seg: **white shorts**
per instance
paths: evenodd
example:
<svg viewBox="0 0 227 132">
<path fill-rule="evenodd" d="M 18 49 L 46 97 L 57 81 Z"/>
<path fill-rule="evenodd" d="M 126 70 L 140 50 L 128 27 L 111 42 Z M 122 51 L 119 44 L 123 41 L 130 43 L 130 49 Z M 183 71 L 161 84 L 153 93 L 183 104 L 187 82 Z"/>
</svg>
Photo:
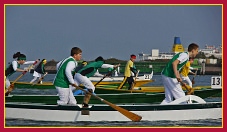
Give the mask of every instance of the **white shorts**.
<svg viewBox="0 0 227 132">
<path fill-rule="evenodd" d="M 33 76 L 35 77 L 37 77 L 41 78 L 41 74 L 35 71 L 34 70 Z"/>
</svg>

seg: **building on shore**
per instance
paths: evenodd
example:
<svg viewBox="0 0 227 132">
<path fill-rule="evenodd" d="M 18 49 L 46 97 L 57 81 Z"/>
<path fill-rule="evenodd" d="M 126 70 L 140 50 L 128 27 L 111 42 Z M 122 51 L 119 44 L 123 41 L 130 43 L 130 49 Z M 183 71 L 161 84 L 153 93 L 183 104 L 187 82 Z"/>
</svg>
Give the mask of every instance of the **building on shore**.
<svg viewBox="0 0 227 132">
<path fill-rule="evenodd" d="M 174 39 L 174 43 L 172 48 L 172 52 L 167 53 L 165 52 L 159 52 L 159 49 L 152 49 L 150 54 L 139 53 L 138 56 L 140 61 L 149 60 L 166 59 L 172 59 L 173 56 L 178 53 L 181 52 L 187 51 L 187 49 L 184 49 L 183 45 L 181 44 L 180 37 L 175 37 Z M 216 48 L 214 47 L 216 46 L 210 46 L 206 45 L 204 49 L 200 49 L 199 52 L 203 52 L 207 58 L 213 55 L 215 57 L 219 59 L 222 59 L 222 47 L 221 45 Z M 217 59 L 200 59 L 197 62 L 201 64 L 204 60 L 206 64 L 217 64 Z"/>
<path fill-rule="evenodd" d="M 220 44 L 217 48 L 213 45 L 206 45 L 204 49 L 199 49 L 201 50 L 199 51 L 204 53 L 206 57 L 209 57 L 213 55 L 214 56 L 219 59 L 222 59 L 222 47 Z"/>
<path fill-rule="evenodd" d="M 164 59 L 172 59 L 172 57 L 176 54 L 180 52 L 184 52 L 185 51 L 183 45 L 181 44 L 180 37 L 174 37 L 174 43 L 172 48 L 172 52 L 167 53 L 165 52 L 159 52 L 159 49 L 152 49 L 151 54 L 149 54 L 139 53 L 139 60 L 143 61 L 145 60 L 149 60 Z"/>
</svg>

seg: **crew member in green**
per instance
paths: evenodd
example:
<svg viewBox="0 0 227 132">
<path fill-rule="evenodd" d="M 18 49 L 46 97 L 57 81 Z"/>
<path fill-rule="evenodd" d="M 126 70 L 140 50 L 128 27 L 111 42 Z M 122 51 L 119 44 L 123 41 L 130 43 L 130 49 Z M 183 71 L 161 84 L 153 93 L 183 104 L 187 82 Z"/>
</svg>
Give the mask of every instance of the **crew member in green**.
<svg viewBox="0 0 227 132">
<path fill-rule="evenodd" d="M 134 81 L 133 76 L 136 75 L 137 71 L 137 70 L 134 65 L 134 61 L 136 60 L 136 57 L 133 53 L 130 57 L 130 59 L 127 63 L 125 67 L 124 76 L 124 78 L 122 82 L 118 88 L 119 89 L 123 89 L 121 88 L 125 85 L 126 81 L 127 81 L 129 85 L 128 90 L 131 90 L 132 84 L 133 82 L 134 84 Z"/>
<path fill-rule="evenodd" d="M 66 104 L 72 105 L 76 105 L 77 103 L 77 102 L 70 88 L 70 84 L 71 85 L 75 87 L 77 86 L 73 78 L 72 72 L 74 71 L 77 65 L 77 61 L 78 61 L 81 59 L 82 55 L 82 51 L 81 49 L 77 47 L 73 47 L 71 50 L 71 56 L 68 56 L 70 57 L 64 59 L 57 64 L 56 69 L 57 67 L 57 72 L 55 77 L 53 83 L 56 88 L 60 100 L 57 101 L 57 104 L 60 105 L 68 105 Z"/>
<path fill-rule="evenodd" d="M 32 83 L 39 78 L 41 78 L 42 74 L 47 74 L 47 72 L 46 72 L 44 67 L 47 62 L 46 58 L 45 60 L 44 58 L 37 66 L 34 70 L 33 76 L 35 77 L 29 82 Z M 42 81 L 40 81 L 40 84 L 42 84 Z"/>
<path fill-rule="evenodd" d="M 189 57 L 194 58 L 198 53 L 199 46 L 197 44 L 193 43 L 191 43 L 188 47 L 188 52 L 182 52 L 178 53 L 175 55 L 173 57 L 166 65 L 161 74 L 162 74 L 162 80 L 165 90 L 165 99 L 160 103 L 163 104 L 167 104 L 173 101 L 173 99 L 177 99 L 182 97 L 186 95 L 185 94 L 183 90 L 182 91 L 181 83 L 186 84 L 182 82 L 182 79 L 179 72 L 182 67 L 188 62 L 189 58 Z"/>
<path fill-rule="evenodd" d="M 26 55 L 22 54 L 19 52 L 18 52 L 13 55 L 13 59 L 18 59 L 13 61 L 12 62 L 6 69 L 5 72 L 5 81 L 6 85 L 5 83 L 5 88 L 8 88 L 10 85 L 9 77 L 14 73 L 17 72 L 23 72 L 28 70 L 26 69 L 20 69 L 20 66 L 24 64 L 32 64 L 36 61 L 26 61 Z"/>
<path fill-rule="evenodd" d="M 88 64 L 87 61 L 83 61 L 81 64 L 76 67 L 75 72 L 76 73 L 77 72 Z M 74 73 L 74 75 L 75 75 L 75 74 Z"/>
<path fill-rule="evenodd" d="M 95 87 L 91 81 L 90 81 L 89 77 L 94 76 L 94 75 L 100 67 L 101 68 L 114 68 L 119 66 L 121 64 L 117 65 L 104 64 L 104 60 L 103 57 L 99 56 L 99 57 L 95 59 L 95 62 L 91 62 L 76 73 L 74 77 L 74 81 L 75 81 L 77 85 L 83 84 L 84 87 L 88 89 L 89 92 L 94 93 L 95 89 Z M 84 98 L 83 103 L 83 107 L 88 107 L 88 105 L 91 95 L 87 93 L 86 92 Z M 72 91 L 76 90 L 75 89 L 75 87 L 72 87 Z"/>
</svg>

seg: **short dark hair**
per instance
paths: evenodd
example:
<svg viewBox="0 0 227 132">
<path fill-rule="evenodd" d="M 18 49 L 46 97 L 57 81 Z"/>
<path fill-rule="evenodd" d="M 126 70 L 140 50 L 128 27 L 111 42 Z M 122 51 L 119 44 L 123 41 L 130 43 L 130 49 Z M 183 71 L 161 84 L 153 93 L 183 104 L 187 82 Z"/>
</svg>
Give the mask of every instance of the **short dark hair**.
<svg viewBox="0 0 227 132">
<path fill-rule="evenodd" d="M 193 51 L 191 50 L 196 49 L 200 47 L 195 43 L 191 43 L 188 47 L 188 52 Z"/>
<path fill-rule="evenodd" d="M 103 57 L 100 56 L 95 59 L 96 63 L 98 61 L 104 61 Z"/>
<path fill-rule="evenodd" d="M 77 47 L 73 47 L 71 50 L 71 56 L 74 56 L 72 55 L 82 53 L 82 50 L 81 49 Z"/>
</svg>

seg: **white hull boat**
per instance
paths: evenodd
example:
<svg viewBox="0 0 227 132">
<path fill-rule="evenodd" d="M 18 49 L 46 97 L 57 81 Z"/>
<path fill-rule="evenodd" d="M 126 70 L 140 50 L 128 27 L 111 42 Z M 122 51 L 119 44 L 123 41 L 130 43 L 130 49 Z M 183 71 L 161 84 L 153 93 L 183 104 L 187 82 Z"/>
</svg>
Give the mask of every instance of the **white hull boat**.
<svg viewBox="0 0 227 132">
<path fill-rule="evenodd" d="M 40 103 L 13 102 L 5 102 L 5 115 L 6 119 L 26 119 L 44 121 L 61 121 L 65 122 L 88 121 L 132 121 L 124 115 L 118 111 L 114 110 L 113 108 L 108 105 L 104 104 L 90 104 L 90 108 L 82 108 L 81 105 L 73 106 L 67 106 L 48 105 Z M 151 104 L 120 104 L 116 106 L 121 107 L 142 117 L 142 121 L 146 121 L 169 120 L 186 120 L 209 119 L 218 119 L 222 118 L 222 102 L 206 102 L 198 96 L 190 95 L 185 96 L 185 97 L 178 99 L 167 105 Z"/>
<path fill-rule="evenodd" d="M 152 80 L 153 74 L 153 70 L 150 74 L 146 74 L 139 76 L 136 77 L 136 79 L 137 81 L 142 80 Z M 101 81 L 123 81 L 124 77 L 125 76 L 114 76 L 110 77 L 106 77 Z M 93 82 L 97 82 L 99 81 L 104 77 L 95 76 L 93 76 L 91 77 L 88 78 Z"/>
</svg>

